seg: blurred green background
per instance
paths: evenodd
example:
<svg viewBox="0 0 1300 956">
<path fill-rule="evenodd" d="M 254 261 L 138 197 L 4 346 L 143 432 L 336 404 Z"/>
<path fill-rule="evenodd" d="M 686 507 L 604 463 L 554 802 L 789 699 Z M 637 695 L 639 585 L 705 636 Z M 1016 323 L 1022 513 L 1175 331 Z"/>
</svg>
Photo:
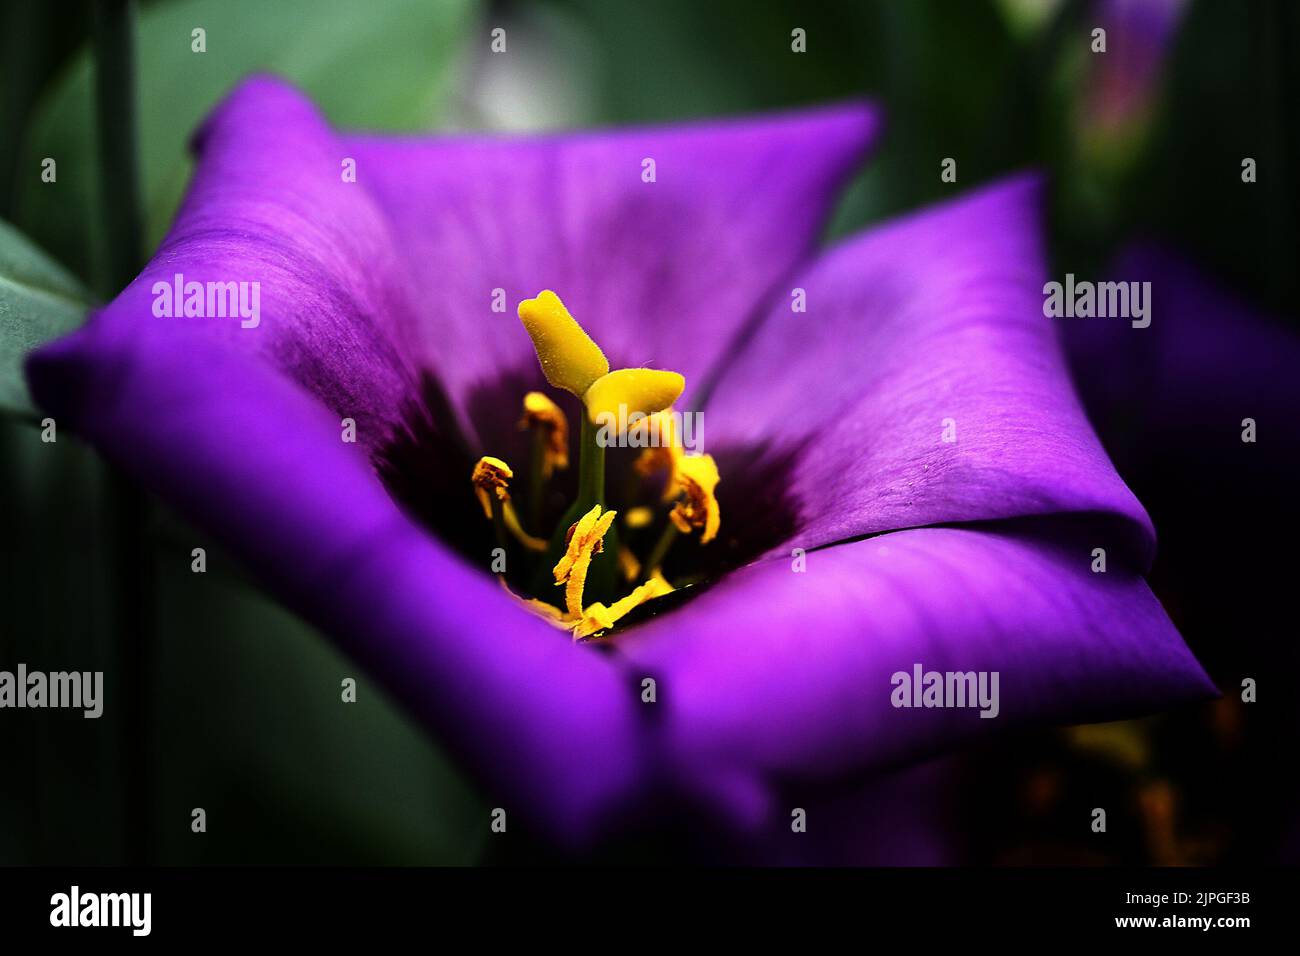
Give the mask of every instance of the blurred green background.
<svg viewBox="0 0 1300 956">
<path fill-rule="evenodd" d="M 300 84 L 338 126 L 393 130 L 529 129 L 685 119 L 871 95 L 886 106 L 888 129 L 881 151 L 855 179 L 829 229 L 834 237 L 1013 170 L 1037 165 L 1054 174 L 1051 246 L 1061 271 L 1096 270 L 1128 235 L 1166 236 L 1250 300 L 1295 322 L 1297 222 L 1297 4 L 1280 0 L 1188 2 L 1154 78 L 1118 127 L 1090 121 L 1084 101 L 1099 65 L 1086 52 L 1095 3 L 1042 0 L 826 0 L 810 5 L 751 0 L 548 0 L 494 4 L 461 0 L 161 0 L 141 5 L 138 29 L 140 139 L 147 255 L 165 232 L 190 172 L 185 141 L 216 101 L 247 71 L 271 69 Z M 98 722 L 43 712 L 8 712 L 0 722 L 0 863 L 199 862 L 473 863 L 483 860 L 486 808 L 437 747 L 363 678 L 356 706 L 339 705 L 339 680 L 362 676 L 324 640 L 257 590 L 217 548 L 157 505 L 149 506 L 152 637 L 142 675 L 123 676 L 124 651 L 111 638 L 113 561 L 103 465 L 71 435 L 45 445 L 13 376 L 22 342 L 7 321 L 19 309 L 37 316 L 41 339 L 77 324 L 86 306 L 112 295 L 99 223 L 88 3 L 6 0 L 0 19 L 0 221 L 0 319 L 0 401 L 10 413 L 0 416 L 0 665 L 106 670 L 110 694 L 143 692 L 145 704 L 132 718 L 113 708 Z M 1054 815 L 1079 773 L 1101 774 L 1120 800 L 1136 800 L 1149 827 L 1120 838 L 1111 862 L 1199 862 L 1251 858 L 1259 851 L 1235 826 L 1250 810 L 1222 788 L 1184 811 L 1176 850 L 1152 836 L 1171 792 L 1204 784 L 1204 748 L 1219 747 L 1218 771 L 1240 767 L 1241 714 L 1212 705 L 1187 714 L 1084 731 L 1044 731 L 989 750 L 978 758 L 999 771 L 997 838 L 973 841 L 974 860 L 1092 862 Z M 1252 189 L 1239 188 L 1242 155 L 1265 169 Z M 190 548 L 208 547 L 208 574 L 190 573 Z M 489 55 L 489 32 L 507 29 L 508 55 Z M 190 808 L 207 809 L 208 834 L 190 834 Z M 940 181 L 942 158 L 958 158 L 959 183 Z M 790 53 L 790 29 L 807 30 L 808 53 Z M 40 182 L 42 158 L 57 158 L 57 183 Z M 207 53 L 190 52 L 192 28 L 206 29 Z"/>
</svg>

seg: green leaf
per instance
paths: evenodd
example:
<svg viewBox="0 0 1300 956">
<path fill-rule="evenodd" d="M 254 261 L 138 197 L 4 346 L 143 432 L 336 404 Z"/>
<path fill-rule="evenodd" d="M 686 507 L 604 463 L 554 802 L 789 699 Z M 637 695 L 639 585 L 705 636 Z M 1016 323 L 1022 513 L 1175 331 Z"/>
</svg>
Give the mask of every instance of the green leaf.
<svg viewBox="0 0 1300 956">
<path fill-rule="evenodd" d="M 846 196 L 830 230 L 834 238 L 883 218 L 956 193 L 1024 164 L 1032 138 L 1030 97 L 1018 68 L 1019 48 L 1005 18 L 991 0 L 828 0 L 800 6 L 796 14 L 780 0 L 660 0 L 654 4 L 611 3 L 606 0 L 555 0 L 588 30 L 591 54 L 584 62 L 600 119 L 615 122 L 655 122 L 798 107 L 869 96 L 887 108 L 885 134 L 875 155 Z M 940 181 L 940 164 L 944 157 L 959 157 L 959 187 Z M 796 28 L 805 30 L 806 53 L 793 52 L 791 32 Z"/>
<path fill-rule="evenodd" d="M 450 98 L 456 63 L 465 29 L 472 23 L 472 0 L 281 0 L 182 0 L 148 7 L 139 19 L 137 54 L 142 190 L 145 198 L 147 255 L 164 235 L 189 178 L 188 139 L 217 102 L 248 74 L 260 71 L 277 73 L 302 88 L 338 127 L 407 130 L 428 128 L 439 120 Z M 47 98 L 33 121 L 20 171 L 27 185 L 20 193 L 16 223 L 83 276 L 100 275 L 102 251 L 94 246 L 97 183 L 93 126 L 93 75 L 89 52 L 83 50 L 64 79 Z M 41 160 L 47 156 L 57 160 L 57 180 L 51 184 L 40 181 Z M 206 53 L 192 51 L 192 30 L 205 31 Z"/>
<path fill-rule="evenodd" d="M 154 653 L 157 682 L 151 706 L 159 716 L 151 744 L 160 756 L 154 800 L 160 809 L 155 837 L 161 863 L 312 863 L 386 865 L 468 865 L 478 859 L 488 834 L 488 809 L 427 731 L 317 631 L 226 572 L 230 555 L 195 533 L 185 545 L 162 543 L 155 553 L 157 642 Z M 223 823 L 195 841 L 185 822 L 195 805 Z M 207 546 L 208 572 L 192 574 L 190 545 Z M 356 702 L 343 702 L 342 680 L 356 679 Z"/>
<path fill-rule="evenodd" d="M 887 61 L 880 25 L 882 0 L 831 0 L 805 5 L 793 16 L 788 4 L 761 0 L 659 0 L 655 3 L 611 3 L 606 0 L 559 0 L 558 9 L 570 11 L 589 30 L 591 54 L 586 58 L 602 119 L 615 122 L 660 122 L 797 106 L 860 95 L 882 83 Z M 808 53 L 792 52 L 792 29 L 804 29 Z"/>
<path fill-rule="evenodd" d="M 25 355 L 37 346 L 77 328 L 85 315 L 88 297 L 75 278 L 45 254 L 11 225 L 0 219 L 0 412 L 30 416 L 36 416 L 36 409 L 27 392 L 22 366 Z"/>
</svg>

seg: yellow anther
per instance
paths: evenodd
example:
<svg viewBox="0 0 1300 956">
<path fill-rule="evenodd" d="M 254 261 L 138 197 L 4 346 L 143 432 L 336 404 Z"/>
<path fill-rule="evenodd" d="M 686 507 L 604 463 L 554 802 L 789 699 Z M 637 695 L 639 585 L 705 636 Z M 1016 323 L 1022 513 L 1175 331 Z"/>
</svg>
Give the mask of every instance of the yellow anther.
<svg viewBox="0 0 1300 956">
<path fill-rule="evenodd" d="M 476 464 L 471 475 L 476 495 L 487 519 L 493 520 L 492 505 L 493 495 L 500 503 L 503 526 L 527 549 L 537 551 L 544 551 L 548 545 L 545 540 L 529 535 L 521 525 L 510 498 L 508 486 L 514 474 L 505 462 L 498 458 L 484 456 Z"/>
<path fill-rule="evenodd" d="M 650 508 L 643 506 L 630 508 L 625 514 L 625 524 L 628 528 L 635 529 L 639 529 L 647 526 L 653 521 L 654 513 Z"/>
<path fill-rule="evenodd" d="M 668 516 L 680 532 L 687 533 L 696 528 L 702 529 L 700 544 L 708 544 L 716 535 L 720 525 L 720 512 L 715 492 L 719 479 L 718 469 L 711 455 L 683 456 L 677 462 L 677 484 L 682 496 Z"/>
<path fill-rule="evenodd" d="M 655 570 L 648 580 L 621 599 L 609 606 L 596 602 L 576 614 L 571 611 L 563 611 L 548 603 L 534 598 L 524 598 L 514 594 L 504 582 L 502 586 L 528 610 L 558 628 L 569 631 L 575 639 L 584 638 L 608 629 L 637 607 L 655 598 L 671 593 L 674 589 L 659 571 Z"/>
<path fill-rule="evenodd" d="M 570 528 L 565 553 L 553 568 L 553 572 L 556 585 L 565 585 L 565 600 L 568 613 L 574 617 L 581 617 L 583 612 L 582 596 L 587 574 L 593 555 L 603 550 L 602 539 L 613 522 L 617 512 L 607 511 L 603 512 L 598 503 Z"/>
<path fill-rule="evenodd" d="M 591 423 L 626 430 L 629 418 L 635 413 L 648 416 L 668 408 L 677 400 L 685 386 L 685 378 L 677 372 L 642 368 L 626 368 L 610 372 L 597 379 L 582 396 Z"/>
<path fill-rule="evenodd" d="M 563 410 L 545 394 L 532 390 L 525 395 L 523 404 L 524 412 L 518 427 L 525 429 L 538 429 L 544 437 L 543 455 L 541 469 L 543 478 L 549 479 L 555 470 L 564 470 L 568 468 L 568 422 Z"/>
<path fill-rule="evenodd" d="M 492 519 L 491 496 L 494 495 L 503 503 L 509 500 L 508 483 L 513 477 L 513 472 L 505 462 L 497 458 L 484 455 L 474 466 L 472 477 L 475 493 L 482 507 L 486 518 Z"/>
<path fill-rule="evenodd" d="M 610 609 L 600 602 L 595 602 L 586 609 L 582 618 L 576 621 L 572 621 L 567 624 L 575 640 L 588 636 L 613 627 L 615 620 L 612 615 Z"/>
<path fill-rule="evenodd" d="M 551 385 L 567 390 L 580 397 L 584 395 L 594 382 L 609 372 L 609 364 L 602 351 L 571 315 L 554 291 L 544 290 L 536 298 L 523 300 L 518 307 L 518 315 L 532 341 L 544 375 Z"/>
<path fill-rule="evenodd" d="M 647 437 L 659 436 L 655 446 L 644 448 L 633 465 L 637 473 L 647 478 L 661 472 L 667 474 L 662 499 L 668 501 L 681 493 L 677 483 L 677 462 L 684 456 L 673 410 L 669 408 L 652 416 L 636 427 L 646 429 Z"/>
<path fill-rule="evenodd" d="M 598 602 L 588 607 L 580 620 L 573 625 L 573 634 L 575 639 L 589 636 L 608 629 L 634 609 L 650 600 L 667 594 L 675 590 L 657 569 L 649 579 L 626 596 L 608 607 Z"/>
<path fill-rule="evenodd" d="M 609 612 L 615 622 L 634 609 L 647 601 L 671 593 L 674 589 L 657 568 L 648 580 L 630 593 L 610 606 Z"/>
<path fill-rule="evenodd" d="M 634 580 L 641 573 L 641 563 L 630 549 L 626 547 L 619 547 L 617 554 L 617 558 L 619 569 L 626 581 Z"/>
</svg>

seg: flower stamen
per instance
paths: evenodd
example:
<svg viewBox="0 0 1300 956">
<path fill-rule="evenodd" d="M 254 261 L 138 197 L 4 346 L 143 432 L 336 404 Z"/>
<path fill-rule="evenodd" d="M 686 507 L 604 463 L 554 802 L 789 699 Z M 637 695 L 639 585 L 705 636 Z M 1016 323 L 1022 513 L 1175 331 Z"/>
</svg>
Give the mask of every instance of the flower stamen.
<svg viewBox="0 0 1300 956">
<path fill-rule="evenodd" d="M 520 429 L 530 429 L 539 439 L 541 477 L 548 480 L 556 470 L 565 470 L 569 467 L 568 448 L 568 422 L 563 410 L 544 393 L 532 391 L 525 395 L 523 403 L 524 413 L 519 425 Z"/>
<path fill-rule="evenodd" d="M 682 495 L 668 516 L 680 532 L 688 534 L 695 529 L 701 529 L 700 544 L 707 544 L 715 538 L 720 526 L 720 512 L 715 492 L 719 480 L 719 472 L 712 456 L 706 454 L 695 456 L 683 456 L 677 463 L 676 483 Z"/>
<path fill-rule="evenodd" d="M 498 526 L 498 541 L 504 538 L 502 531 L 508 532 L 526 548 L 535 551 L 545 551 L 546 541 L 528 534 L 521 525 L 512 503 L 508 488 L 513 472 L 503 460 L 485 455 L 475 465 L 471 477 L 476 495 L 486 517 Z"/>
<path fill-rule="evenodd" d="M 569 391 L 583 400 L 577 499 L 568 509 L 549 545 L 522 532 L 507 493 L 512 473 L 501 459 L 483 458 L 475 469 L 475 491 L 493 522 L 537 550 L 549 550 L 548 561 L 559 556 L 551 571 L 555 585 L 564 587 L 564 609 L 539 599 L 519 597 L 524 606 L 554 625 L 569 630 L 576 639 L 600 634 L 638 606 L 674 590 L 657 567 L 675 538 L 699 529 L 701 544 L 714 540 L 721 524 L 715 490 L 720 476 L 711 455 L 686 456 L 677 433 L 677 423 L 671 409 L 685 388 L 685 378 L 677 372 L 644 368 L 611 369 L 603 352 L 550 289 L 520 303 L 518 315 L 532 341 L 544 376 L 551 385 Z M 629 548 L 619 546 L 614 511 L 605 507 L 605 452 L 613 430 L 622 435 L 643 428 L 659 439 L 636 460 L 635 472 L 643 477 L 666 471 L 663 503 L 675 502 L 662 536 L 644 565 Z M 530 488 L 533 521 L 540 522 L 543 483 L 556 471 L 568 467 L 568 422 L 559 407 L 542 392 L 527 393 L 520 427 L 533 430 L 534 449 Z M 655 512 L 642 506 L 631 509 L 624 520 L 631 531 L 649 526 Z M 605 604 L 619 589 L 615 578 L 630 583 L 648 570 L 650 577 L 623 597 Z M 596 600 L 584 608 L 584 593 L 589 583 Z"/>
<path fill-rule="evenodd" d="M 553 569 L 556 586 L 564 585 L 566 608 L 570 616 L 577 618 L 583 615 L 582 594 L 593 555 L 603 550 L 602 539 L 611 526 L 616 515 L 615 511 L 605 511 L 597 504 L 569 529 L 565 552 Z"/>
<path fill-rule="evenodd" d="M 670 501 L 680 493 L 677 481 L 677 462 L 685 455 L 676 428 L 676 420 L 671 407 L 644 420 L 637 428 L 645 428 L 648 435 L 658 434 L 658 443 L 642 450 L 634 464 L 635 472 L 646 479 L 660 473 L 666 474 L 662 500 Z"/>
<path fill-rule="evenodd" d="M 613 627 L 615 623 L 636 608 L 650 600 L 672 592 L 675 588 L 656 570 L 649 579 L 626 596 L 607 607 L 597 601 L 587 608 L 581 620 L 572 625 L 573 637 L 577 639 L 590 636 Z"/>
</svg>

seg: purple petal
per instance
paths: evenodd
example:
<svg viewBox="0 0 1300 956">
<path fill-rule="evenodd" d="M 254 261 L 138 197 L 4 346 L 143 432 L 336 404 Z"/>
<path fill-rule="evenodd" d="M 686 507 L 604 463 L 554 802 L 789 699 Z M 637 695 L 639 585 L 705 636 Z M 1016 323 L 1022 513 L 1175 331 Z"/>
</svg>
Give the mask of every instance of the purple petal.
<svg viewBox="0 0 1300 956">
<path fill-rule="evenodd" d="M 647 674 L 659 674 L 659 694 L 669 709 L 668 747 L 700 787 L 726 794 L 756 828 L 772 820 L 771 785 L 780 780 L 785 794 L 799 781 L 807 790 L 851 772 L 905 762 L 977 737 L 1045 721 L 1082 722 L 1128 717 L 1213 694 L 1214 689 L 1140 576 L 1112 565 L 1105 573 L 1092 573 L 1088 541 L 1044 518 L 1021 530 L 916 529 L 834 547 L 806 555 L 806 572 L 796 573 L 789 558 L 764 561 L 733 573 L 688 605 L 629 635 L 619 648 Z M 892 674 L 911 671 L 917 663 L 927 671 L 999 671 L 999 715 L 982 719 L 975 709 L 907 709 L 891 706 Z"/>
<path fill-rule="evenodd" d="M 1052 321 L 1043 315 L 1044 269 L 1039 237 L 1039 181 L 1021 176 L 871 230 L 835 248 L 789 285 L 807 291 L 807 313 L 793 312 L 787 289 L 739 360 L 731 364 L 705 409 L 711 447 L 764 471 L 758 460 L 786 462 L 773 479 L 794 502 L 793 528 L 772 551 L 787 553 L 791 544 L 808 549 L 847 538 L 907 527 L 1067 512 L 1093 512 L 1108 529 L 1107 541 L 1145 566 L 1154 548 L 1153 533 L 1144 510 L 1116 474 L 1082 412 L 1066 370 Z M 725 514 L 747 513 L 747 503 L 723 501 Z"/>
<path fill-rule="evenodd" d="M 1135 330 L 1127 322 L 1093 318 L 1064 319 L 1065 341 L 1089 414 L 1123 474 L 1150 507 L 1165 542 L 1150 579 L 1187 638 L 1216 676 L 1289 672 L 1297 663 L 1296 643 L 1279 633 L 1276 622 L 1292 614 L 1293 563 L 1270 559 L 1286 529 L 1300 527 L 1300 501 L 1295 492 L 1295 477 L 1300 468 L 1300 335 L 1168 249 L 1140 244 L 1125 251 L 1104 278 L 1150 284 L 1150 326 Z M 1247 418 L 1255 422 L 1255 442 L 1242 441 Z"/>
<path fill-rule="evenodd" d="M 28 364 L 35 397 L 45 408 L 234 550 L 292 606 L 330 634 L 463 758 L 504 805 L 568 843 L 591 839 L 637 813 L 686 798 L 741 828 L 772 824 L 773 794 L 843 774 L 870 773 L 999 726 L 1036 720 L 1116 717 L 1206 691 L 1204 679 L 1143 584 L 1117 561 L 1108 575 L 1087 574 L 1087 546 L 1045 545 L 1026 533 L 942 529 L 908 532 L 812 554 L 806 576 L 773 561 L 743 570 L 625 644 L 626 656 L 593 654 L 519 609 L 489 577 L 452 557 L 395 506 L 375 473 L 365 426 L 358 447 L 340 441 L 340 410 L 358 409 L 375 430 L 391 427 L 428 357 L 422 322 L 446 331 L 437 366 L 465 389 L 496 367 L 496 329 L 463 336 L 465 290 L 443 303 L 431 295 L 456 277 L 422 265 L 429 248 L 415 244 L 417 209 L 431 210 L 433 180 L 411 188 L 411 222 L 360 186 L 437 153 L 429 143 L 396 147 L 391 168 L 358 149 L 358 184 L 339 179 L 340 152 L 309 106 L 279 84 L 259 80 L 240 90 L 202 132 L 198 177 L 172 235 L 146 272 L 82 331 L 38 353 Z M 865 371 L 829 343 L 819 349 L 825 370 L 850 376 L 825 391 L 829 404 L 796 406 L 780 435 L 839 442 L 838 466 L 853 466 L 863 452 L 834 431 L 859 413 L 903 447 L 917 447 L 909 413 L 930 394 L 949 399 L 974 436 L 931 485 L 911 513 L 945 521 L 1105 508 L 1131 522 L 1093 456 L 1095 441 L 1057 390 L 1059 358 L 1023 314 L 1022 286 L 1038 264 L 1021 184 L 895 226 L 880 234 L 917 246 L 915 262 L 867 237 L 861 264 L 833 255 L 808 288 L 844 297 L 821 318 L 852 333 L 860 279 L 903 304 L 866 312 L 886 357 Z M 788 169 L 795 134 L 846 128 L 827 113 L 818 120 L 784 120 L 752 139 L 732 127 L 660 134 L 659 184 L 684 156 L 759 175 L 742 161 L 742 143 L 763 146 L 777 212 L 805 221 L 792 196 L 814 199 L 829 165 L 815 151 L 807 181 Z M 578 262 L 615 210 L 646 212 L 597 174 L 630 154 L 618 138 L 582 138 L 548 156 L 591 152 L 593 207 L 572 199 L 556 235 L 504 249 L 484 243 L 475 256 Z M 888 672 L 897 657 L 943 668 L 1002 668 L 1007 696 L 998 722 L 963 714 L 888 710 Z M 696 268 L 758 294 L 762 267 L 691 245 L 638 266 L 656 274 L 644 288 L 694 288 L 727 316 L 695 337 L 701 369 L 742 319 L 737 293 L 676 276 Z M 152 284 L 178 271 L 188 279 L 262 282 L 262 325 L 245 331 L 234 321 L 154 318 Z M 622 348 L 700 326 L 667 308 L 633 334 L 633 313 L 600 311 L 592 330 Z M 630 282 L 638 268 L 613 256 L 585 292 L 597 302 L 654 304 Z M 740 422 L 780 423 L 777 379 L 760 365 Z M 779 229 L 742 224 L 736 228 L 754 259 L 796 258 Z M 929 460 L 867 456 L 877 481 Z M 644 674 L 661 676 L 663 706 L 651 713 L 639 699 Z M 896 505 L 817 527 L 863 526 L 900 515 Z M 948 361 L 947 349 L 988 367 L 975 374 Z M 827 465 L 814 446 L 801 489 Z M 727 187 L 694 166 L 696 187 Z M 859 110 L 852 137 L 860 145 L 869 116 Z M 670 223 L 654 220 L 654 236 L 672 241 Z M 773 349 L 769 320 L 758 351 Z M 993 233 L 976 241 L 974 219 Z"/>
<path fill-rule="evenodd" d="M 623 644 L 624 656 L 606 656 L 579 646 L 514 606 L 489 577 L 452 558 L 395 508 L 361 452 L 339 440 L 337 420 L 312 397 L 260 362 L 184 327 L 173 338 L 117 336 L 115 323 L 101 321 L 35 355 L 30 371 L 38 401 L 233 549 L 289 604 L 332 635 L 486 782 L 492 794 L 563 842 L 581 844 L 630 816 L 688 801 L 729 825 L 757 829 L 786 824 L 773 814 L 774 793 L 796 793 L 840 775 L 870 772 L 956 744 L 974 734 L 1045 719 L 1110 719 L 1164 706 L 1209 688 L 1142 581 L 1121 568 L 1091 575 L 1087 546 L 1043 545 L 1033 535 L 948 529 L 909 531 L 811 553 L 806 574 L 793 574 L 783 560 L 739 570 L 686 607 L 654 620 Z M 888 705 L 888 675 L 916 661 L 937 669 L 997 669 L 1003 673 L 1002 716 L 984 721 L 968 712 L 894 711 Z M 650 714 L 640 700 L 640 680 L 659 677 L 661 709 Z"/>
<path fill-rule="evenodd" d="M 774 117 L 524 139 L 459 138 L 398 140 L 356 136 L 347 145 L 358 161 L 358 179 L 376 196 L 389 216 L 421 297 L 420 320 L 410 347 L 419 362 L 434 370 L 454 402 L 464 408 L 472 392 L 514 372 L 540 384 L 535 358 L 513 315 L 516 303 L 546 287 L 555 290 L 603 348 L 614 367 L 652 365 L 681 371 L 692 385 L 724 357 L 733 337 L 779 279 L 808 253 L 839 189 L 877 135 L 879 114 L 866 104 L 851 104 Z M 503 289 L 508 305 L 504 315 L 490 310 L 495 289 Z M 646 158 L 655 161 L 655 182 L 641 179 Z"/>
<path fill-rule="evenodd" d="M 1089 9 L 1088 28 L 1104 28 L 1108 34 L 1105 54 L 1089 54 L 1083 122 L 1107 132 L 1123 129 L 1124 125 L 1145 118 L 1158 91 L 1166 58 L 1186 8 L 1186 0 L 1099 0 Z"/>
<path fill-rule="evenodd" d="M 30 376 L 38 402 L 191 519 L 223 541 L 290 606 L 327 632 L 460 756 L 510 812 L 537 821 L 556 839 L 573 843 L 602 831 L 611 815 L 630 808 L 650 772 L 636 694 L 612 660 L 571 645 L 567 637 L 521 609 L 491 577 L 462 563 L 399 512 L 358 447 L 341 442 L 338 421 L 311 396 L 257 360 L 181 326 L 165 337 L 118 335 L 124 316 L 111 314 L 84 330 L 41 351 L 30 362 Z M 110 314 L 127 306 L 129 298 L 109 307 Z"/>
<path fill-rule="evenodd" d="M 511 438 L 521 390 L 542 383 L 534 355 L 513 314 L 518 300 L 547 287 L 556 289 L 617 365 L 660 364 L 697 378 L 716 362 L 728 341 L 776 279 L 807 253 L 840 186 L 875 136 L 879 123 L 874 108 L 855 104 L 757 120 L 524 139 L 343 137 L 332 132 L 307 98 L 277 79 L 259 76 L 242 83 L 216 110 L 195 138 L 198 166 L 186 200 L 162 248 L 129 290 L 135 314 L 158 281 L 259 281 L 265 322 L 257 329 L 240 329 L 237 321 L 209 322 L 211 333 L 264 353 L 337 412 L 357 419 L 360 441 L 371 449 L 407 427 L 411 404 L 422 400 L 421 376 L 430 372 L 450 399 L 464 434 L 505 431 Z M 508 401 L 507 428 L 481 408 Z M 656 160 L 656 182 L 642 182 L 642 158 Z M 506 293 L 505 314 L 490 309 L 497 288 Z M 468 414 L 476 390 L 489 392 L 476 415 Z M 343 176 L 345 160 L 356 162 L 356 183 Z"/>
<path fill-rule="evenodd" d="M 1117 427 L 1103 435 L 1121 447 L 1123 433 L 1141 425 L 1141 431 L 1160 433 L 1167 445 L 1177 441 L 1183 449 L 1196 442 L 1208 451 L 1203 464 L 1210 466 L 1216 452 L 1226 447 L 1214 439 L 1219 433 L 1232 440 L 1231 449 L 1243 452 L 1240 440 L 1241 419 L 1251 417 L 1267 424 L 1271 439 L 1284 436 L 1292 450 L 1300 443 L 1300 390 L 1295 383 L 1295 371 L 1300 365 L 1300 338 L 1273 317 L 1266 316 L 1184 259 L 1156 245 L 1134 245 L 1123 252 L 1106 275 L 1111 280 L 1151 283 L 1152 324 L 1146 329 L 1134 329 L 1126 322 L 1092 318 L 1063 319 L 1064 340 L 1083 395 L 1094 416 Z M 1141 455 L 1150 449 L 1123 449 L 1130 455 Z"/>
<path fill-rule="evenodd" d="M 194 139 L 199 160 L 187 196 L 170 233 L 148 266 L 99 322 L 119 323 L 118 334 L 168 337 L 182 324 L 262 355 L 322 399 L 330 408 L 357 421 L 359 441 L 370 449 L 402 425 L 401 411 L 418 393 L 416 368 L 399 348 L 401 331 L 414 321 L 412 292 L 406 287 L 393 236 L 381 210 L 365 192 L 341 181 L 338 142 L 311 104 L 278 80 L 257 78 L 245 82 L 214 112 Z M 259 282 L 261 323 L 244 329 L 239 318 L 155 318 L 152 313 L 154 282 L 173 284 L 176 273 L 196 282 Z"/>
</svg>

